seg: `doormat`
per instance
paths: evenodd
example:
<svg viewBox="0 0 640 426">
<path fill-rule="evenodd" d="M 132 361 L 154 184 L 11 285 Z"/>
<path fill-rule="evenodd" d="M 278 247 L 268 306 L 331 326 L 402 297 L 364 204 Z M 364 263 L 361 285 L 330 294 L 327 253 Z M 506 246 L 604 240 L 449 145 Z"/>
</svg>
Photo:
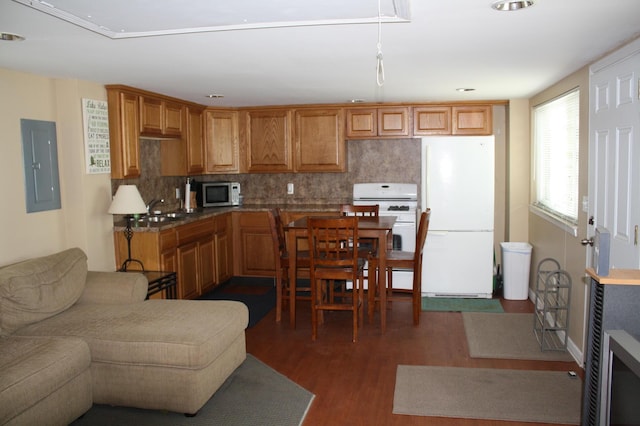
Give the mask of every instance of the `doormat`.
<svg viewBox="0 0 640 426">
<path fill-rule="evenodd" d="M 248 328 L 253 327 L 273 309 L 275 308 L 276 302 L 276 291 L 273 282 L 273 278 L 259 278 L 233 277 L 231 280 L 215 288 L 211 291 L 199 297 L 202 300 L 231 300 L 243 302 L 247 307 L 249 311 L 249 321 Z"/>
<path fill-rule="evenodd" d="M 525 422 L 571 424 L 579 424 L 582 388 L 582 380 L 578 377 L 573 377 L 566 371 L 539 371 L 496 369 L 398 365 L 397 370 L 393 408 L 393 414 L 479 419 L 506 420 L 520 423 Z"/>
<path fill-rule="evenodd" d="M 422 297 L 422 311 L 462 312 L 476 312 L 499 313 L 503 313 L 504 311 L 500 302 L 498 299 L 480 299 L 458 298 Z"/>
<path fill-rule="evenodd" d="M 566 351 L 542 351 L 533 329 L 534 315 L 530 313 L 506 313 L 502 314 L 484 313 L 469 313 L 462 313 L 462 315 L 470 357 L 476 358 L 517 359 L 572 362 L 574 357 Z"/>
</svg>

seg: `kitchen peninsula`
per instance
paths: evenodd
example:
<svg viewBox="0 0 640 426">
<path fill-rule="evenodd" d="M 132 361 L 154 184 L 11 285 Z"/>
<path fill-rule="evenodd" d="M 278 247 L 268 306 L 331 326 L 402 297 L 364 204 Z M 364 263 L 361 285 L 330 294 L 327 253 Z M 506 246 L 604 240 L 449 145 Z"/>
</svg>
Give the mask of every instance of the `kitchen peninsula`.
<svg viewBox="0 0 640 426">
<path fill-rule="evenodd" d="M 181 299 L 196 298 L 234 276 L 273 276 L 275 262 L 267 216 L 267 211 L 275 207 L 283 208 L 284 221 L 291 221 L 303 216 L 314 215 L 337 215 L 340 209 L 338 204 L 304 204 L 288 205 L 256 204 L 237 207 L 199 208 L 192 213 L 181 213 L 176 219 L 161 215 L 167 219 L 156 222 L 142 218 L 133 225 L 133 237 L 131 241 L 131 256 L 143 262 L 145 269 L 175 271 L 178 277 L 177 297 Z M 114 238 L 117 264 L 127 259 L 127 244 L 123 232 L 126 226 L 123 219 L 114 224 Z"/>
</svg>

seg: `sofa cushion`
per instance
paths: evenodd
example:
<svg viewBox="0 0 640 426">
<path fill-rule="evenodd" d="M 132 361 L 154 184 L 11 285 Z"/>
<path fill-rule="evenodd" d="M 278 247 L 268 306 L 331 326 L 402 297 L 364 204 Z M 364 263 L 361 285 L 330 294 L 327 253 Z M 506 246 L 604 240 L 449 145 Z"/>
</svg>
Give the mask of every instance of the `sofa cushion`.
<svg viewBox="0 0 640 426">
<path fill-rule="evenodd" d="M 243 303 L 234 301 L 186 300 L 148 300 L 143 302 L 122 305 L 78 304 L 50 319 L 20 329 L 15 333 L 20 335 L 59 336 L 74 336 L 83 338 L 89 345 L 93 362 L 147 366 L 169 366 L 188 369 L 200 369 L 208 365 L 224 352 L 244 331 L 248 323 L 248 309 Z"/>
<path fill-rule="evenodd" d="M 0 335 L 10 334 L 21 327 L 53 316 L 69 308 L 78 300 L 84 289 L 87 272 L 87 258 L 83 251 L 77 248 L 73 248 L 52 255 L 32 259 L 0 268 Z"/>
<path fill-rule="evenodd" d="M 90 408 L 92 401 L 92 390 L 89 372 L 90 362 L 90 353 L 87 344 L 79 338 L 23 337 L 8 336 L 0 338 L 0 408 L 0 424 L 4 424 L 14 419 L 32 419 L 32 411 L 38 411 L 37 407 L 43 404 L 54 395 L 58 394 L 62 396 L 60 403 L 53 412 L 49 411 L 47 419 L 42 418 L 42 423 L 53 424 L 74 419 Z M 78 401 L 81 404 L 70 413 L 62 413 L 67 405 L 77 405 Z"/>
</svg>

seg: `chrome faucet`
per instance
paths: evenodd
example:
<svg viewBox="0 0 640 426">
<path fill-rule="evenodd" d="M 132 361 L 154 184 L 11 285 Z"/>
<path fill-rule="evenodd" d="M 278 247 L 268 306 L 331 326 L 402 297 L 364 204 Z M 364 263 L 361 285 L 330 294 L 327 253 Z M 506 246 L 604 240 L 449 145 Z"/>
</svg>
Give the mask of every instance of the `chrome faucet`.
<svg viewBox="0 0 640 426">
<path fill-rule="evenodd" d="M 164 199 L 153 199 L 147 204 L 146 208 L 147 210 L 147 214 L 151 214 L 153 210 L 152 210 L 155 205 L 159 203 L 164 203 Z"/>
</svg>

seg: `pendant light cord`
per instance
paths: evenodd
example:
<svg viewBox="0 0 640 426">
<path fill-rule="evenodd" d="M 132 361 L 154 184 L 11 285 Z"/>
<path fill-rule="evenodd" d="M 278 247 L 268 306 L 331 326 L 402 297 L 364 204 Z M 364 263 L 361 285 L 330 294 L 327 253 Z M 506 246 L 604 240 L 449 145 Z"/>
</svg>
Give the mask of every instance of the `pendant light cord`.
<svg viewBox="0 0 640 426">
<path fill-rule="evenodd" d="M 384 69 L 382 47 L 382 32 L 381 9 L 381 0 L 378 0 L 378 35 L 377 52 L 376 59 L 377 57 L 376 74 L 376 80 L 379 87 L 383 86 L 385 78 Z"/>
</svg>

